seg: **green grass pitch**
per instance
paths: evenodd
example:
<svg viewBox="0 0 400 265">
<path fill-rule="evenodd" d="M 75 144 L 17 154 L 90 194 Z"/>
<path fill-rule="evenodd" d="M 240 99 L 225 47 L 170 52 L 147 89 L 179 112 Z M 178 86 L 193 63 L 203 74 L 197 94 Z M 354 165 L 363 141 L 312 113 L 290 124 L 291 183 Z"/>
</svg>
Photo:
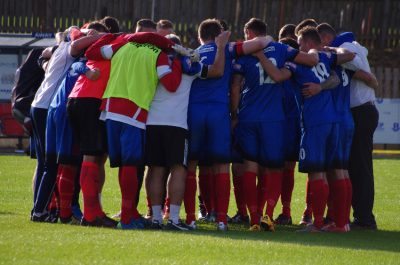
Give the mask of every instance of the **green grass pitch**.
<svg viewBox="0 0 400 265">
<path fill-rule="evenodd" d="M 379 227 L 379 231 L 355 231 L 345 234 L 304 234 L 294 233 L 298 226 L 278 227 L 276 233 L 264 232 L 249 232 L 246 227 L 232 225 L 229 232 L 218 232 L 211 224 L 199 224 L 199 230 L 185 233 L 158 231 L 123 231 L 56 224 L 33 223 L 29 221 L 29 215 L 32 204 L 31 182 L 35 161 L 23 156 L 4 156 L 0 157 L 0 264 L 186 264 L 318 264 L 364 264 L 400 264 L 400 161 L 395 159 L 374 159 L 376 193 L 374 210 Z M 102 196 L 105 212 L 112 214 L 119 210 L 120 196 L 116 170 L 107 168 L 106 173 L 106 182 Z M 292 215 L 295 223 L 299 221 L 304 205 L 305 175 L 296 173 L 292 207 Z M 231 193 L 230 216 L 235 213 L 234 193 Z M 142 191 L 140 211 L 145 212 L 145 197 Z M 280 211 L 280 204 L 276 210 L 276 216 Z"/>
</svg>

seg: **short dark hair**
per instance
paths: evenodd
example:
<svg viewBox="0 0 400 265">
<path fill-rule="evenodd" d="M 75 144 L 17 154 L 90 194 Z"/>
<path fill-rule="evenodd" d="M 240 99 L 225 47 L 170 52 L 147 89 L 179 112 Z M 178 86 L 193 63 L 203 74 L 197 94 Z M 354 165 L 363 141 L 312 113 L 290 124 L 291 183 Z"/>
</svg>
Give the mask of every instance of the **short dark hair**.
<svg viewBox="0 0 400 265">
<path fill-rule="evenodd" d="M 279 40 L 284 38 L 291 37 L 289 38 L 293 38 L 297 35 L 295 35 L 295 31 L 296 25 L 294 24 L 286 24 L 280 29 L 278 38 Z"/>
<path fill-rule="evenodd" d="M 318 25 L 317 28 L 319 34 L 328 34 L 334 36 L 336 36 L 336 32 L 335 30 L 330 24 L 326 23 L 322 23 Z"/>
<path fill-rule="evenodd" d="M 106 26 L 102 23 L 98 21 L 94 21 L 90 23 L 89 23 L 87 27 L 87 29 L 93 29 L 99 32 L 106 32 L 108 33 L 109 31 Z"/>
<path fill-rule="evenodd" d="M 181 41 L 179 37 L 180 36 L 178 36 L 174 34 L 169 34 L 164 37 L 172 41 L 177 44 L 181 45 Z"/>
<path fill-rule="evenodd" d="M 256 18 L 252 18 L 245 24 L 244 29 L 247 30 L 251 30 L 258 36 L 263 36 L 267 34 L 267 26 L 265 22 L 260 19 Z"/>
<path fill-rule="evenodd" d="M 224 19 L 218 19 L 218 20 L 220 23 L 223 29 L 223 31 L 225 31 L 229 30 L 229 27 L 227 23 Z"/>
<path fill-rule="evenodd" d="M 295 39 L 288 37 L 284 37 L 286 38 L 282 38 L 278 41 L 289 46 L 293 48 L 298 50 L 299 49 L 299 45 L 297 41 Z"/>
<path fill-rule="evenodd" d="M 308 18 L 303 20 L 296 26 L 295 31 L 295 35 L 298 36 L 299 36 L 299 31 L 303 28 L 307 26 L 311 26 L 316 27 L 318 26 L 318 24 L 315 20 L 311 18 Z"/>
<path fill-rule="evenodd" d="M 153 20 L 149 19 L 139 19 L 136 24 L 136 28 L 138 32 L 142 31 L 142 28 L 151 28 L 155 30 L 156 30 L 157 25 Z"/>
<path fill-rule="evenodd" d="M 317 44 L 321 44 L 321 39 L 319 34 L 316 28 L 315 27 L 307 26 L 303 28 L 298 32 L 298 36 L 300 36 L 304 39 L 303 40 L 309 41 L 310 40 Z"/>
<path fill-rule="evenodd" d="M 158 27 L 156 28 L 167 29 L 172 29 L 174 28 L 174 24 L 169 20 L 165 19 L 162 19 L 158 21 L 156 25 Z"/>
<path fill-rule="evenodd" d="M 216 19 L 206 19 L 200 23 L 198 30 L 198 34 L 201 40 L 205 41 L 208 40 L 214 40 L 223 30 L 222 26 L 218 20 Z"/>
<path fill-rule="evenodd" d="M 116 33 L 120 32 L 119 23 L 119 22 L 115 17 L 107 16 L 100 20 L 100 22 L 101 22 L 105 25 L 110 33 Z"/>
</svg>

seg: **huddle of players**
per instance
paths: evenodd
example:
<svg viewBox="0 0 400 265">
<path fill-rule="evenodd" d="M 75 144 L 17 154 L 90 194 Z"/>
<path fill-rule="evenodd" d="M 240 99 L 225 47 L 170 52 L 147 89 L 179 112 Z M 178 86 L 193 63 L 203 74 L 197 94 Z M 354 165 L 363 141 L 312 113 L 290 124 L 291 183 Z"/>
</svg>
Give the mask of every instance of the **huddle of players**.
<svg viewBox="0 0 400 265">
<path fill-rule="evenodd" d="M 351 184 L 345 172 L 351 140 L 351 124 L 348 115 L 349 76 L 338 65 L 351 61 L 355 55 L 342 49 L 331 49 L 335 52 L 321 52 L 324 32 L 336 35 L 328 24 L 317 25 L 312 19 L 296 27 L 300 51 L 285 44 L 296 46 L 297 42 L 289 38 L 274 43 L 266 34 L 266 24 L 257 19 L 251 19 L 245 26 L 246 41 L 228 43 L 229 32 L 224 32 L 219 20 L 210 19 L 202 22 L 198 29 L 201 45 L 194 53 L 175 44 L 180 40 L 172 34 L 165 38 L 155 33 L 111 34 L 106 20 L 89 24 L 85 31 L 70 27 L 67 37 L 52 54 L 47 66 L 45 78 L 32 104 L 31 112 L 38 165 L 36 175 L 32 221 L 52 221 L 50 199 L 57 184 L 59 217 L 62 223 L 79 223 L 86 226 L 117 227 L 123 229 L 141 229 L 146 226 L 155 229 L 191 230 L 196 228 L 195 216 L 196 168 L 200 165 L 199 187 L 210 220 L 216 219 L 218 230 L 227 230 L 227 215 L 230 193 L 230 162 L 235 161 L 232 168 L 238 215 L 232 218 L 232 222 L 243 221 L 250 213 L 250 230 L 274 230 L 273 212 L 280 195 L 283 203 L 283 212 L 275 221 L 282 224 L 291 223 L 290 200 L 293 183 L 294 162 L 299 156 L 299 170 L 309 174 L 309 203 L 303 219 L 308 223 L 312 212 L 314 222 L 303 230 L 310 232 L 322 230 L 340 232 L 347 231 L 351 198 Z M 119 223 L 108 217 L 102 211 L 100 195 L 104 182 L 104 164 L 108 155 L 111 167 L 119 167 L 118 175 L 121 192 L 121 210 Z M 144 162 L 148 167 L 145 186 L 152 213 L 152 222 L 148 225 L 137 211 L 138 195 L 143 180 Z M 72 199 L 77 190 L 74 181 L 77 175 L 81 186 L 84 206 L 83 218 L 73 212 Z M 148 20 L 140 20 L 135 31 L 155 31 L 155 23 Z M 328 216 L 332 222 L 325 224 L 323 217 L 328 198 L 327 171 L 329 176 L 330 200 Z M 372 76 L 359 70 L 353 77 L 370 81 Z M 185 205 L 186 223 L 180 221 L 179 214 L 182 199 Z M 161 20 L 158 27 L 163 30 L 170 28 L 170 23 Z M 162 207 L 168 220 L 166 226 L 162 225 Z M 302 27 L 310 21 L 319 27 Z M 115 29 L 115 20 L 107 18 Z M 189 56 L 176 56 L 177 52 Z M 282 31 L 290 31 L 287 25 Z"/>
</svg>

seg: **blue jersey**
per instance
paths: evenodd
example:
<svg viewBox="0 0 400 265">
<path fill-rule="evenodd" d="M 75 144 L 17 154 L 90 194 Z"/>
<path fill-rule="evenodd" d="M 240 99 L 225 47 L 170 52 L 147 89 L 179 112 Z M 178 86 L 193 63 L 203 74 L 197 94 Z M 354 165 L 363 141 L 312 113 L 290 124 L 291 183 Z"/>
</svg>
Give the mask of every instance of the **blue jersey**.
<svg viewBox="0 0 400 265">
<path fill-rule="evenodd" d="M 302 98 L 302 127 L 309 127 L 322 124 L 337 122 L 338 119 L 332 97 L 332 91 L 324 90 L 318 94 L 308 98 Z M 321 83 L 327 80 L 332 67 L 336 67 L 336 55 L 331 53 L 319 52 L 319 63 L 313 67 L 288 63 L 289 69 L 293 72 L 295 81 L 298 83 L 300 89 L 302 88 L 304 83 L 312 82 L 313 83 Z"/>
<path fill-rule="evenodd" d="M 228 43 L 225 49 L 225 65 L 223 77 L 217 78 L 205 79 L 201 79 L 197 78 L 192 84 L 190 93 L 189 104 L 198 103 L 206 104 L 209 103 L 220 103 L 229 104 L 229 97 L 228 97 L 232 72 L 232 61 L 236 56 L 236 43 Z M 217 48 L 216 43 L 210 43 L 201 46 L 197 49 L 200 53 L 201 63 L 208 65 L 212 65 L 215 59 Z"/>
<path fill-rule="evenodd" d="M 63 81 L 57 91 L 50 105 L 49 109 L 56 109 L 60 107 L 63 108 L 64 113 L 65 112 L 68 96 L 73 88 L 79 76 L 87 71 L 88 68 L 86 66 L 84 62 L 79 61 L 72 64 Z"/>
<path fill-rule="evenodd" d="M 348 116 L 350 112 L 350 83 L 352 76 L 354 73 L 353 71 L 347 70 L 341 67 L 342 66 L 337 66 L 335 69 L 336 73 L 339 77 L 340 81 L 339 85 L 334 89 L 331 92 L 336 111 L 338 115 L 341 120 Z"/>
<path fill-rule="evenodd" d="M 283 82 L 284 96 L 284 109 L 286 118 L 299 118 L 300 116 L 301 104 L 301 95 L 300 91 L 299 86 L 294 80 L 295 79 L 290 79 Z"/>
<path fill-rule="evenodd" d="M 283 87 L 282 83 L 277 83 L 270 78 L 264 70 L 261 64 L 256 57 L 249 55 L 240 58 L 235 62 L 234 67 L 235 72 L 244 75 L 245 81 L 244 88 L 241 93 L 241 101 L 239 107 L 238 117 L 240 121 L 280 121 L 285 119 L 285 114 L 283 108 Z M 294 49 L 287 45 L 276 42 L 271 42 L 264 50 L 264 54 L 273 64 L 279 68 L 283 67 L 286 61 L 290 61 L 294 59 L 298 53 L 298 50 Z"/>
</svg>

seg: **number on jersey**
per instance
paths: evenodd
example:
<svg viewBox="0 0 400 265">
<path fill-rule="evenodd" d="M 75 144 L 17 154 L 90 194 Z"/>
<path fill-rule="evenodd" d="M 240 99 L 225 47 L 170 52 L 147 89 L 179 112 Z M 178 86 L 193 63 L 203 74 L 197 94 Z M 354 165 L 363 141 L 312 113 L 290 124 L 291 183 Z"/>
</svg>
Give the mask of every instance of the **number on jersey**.
<svg viewBox="0 0 400 265">
<path fill-rule="evenodd" d="M 326 80 L 328 79 L 329 75 L 325 66 L 323 63 L 318 63 L 317 65 L 312 68 L 312 70 L 315 75 L 320 81 L 321 83 Z"/>
<path fill-rule="evenodd" d="M 265 77 L 265 73 L 263 68 L 260 62 L 259 62 L 255 65 L 258 67 L 259 73 L 259 82 L 260 86 L 264 84 L 271 84 L 275 83 L 275 81 L 271 79 L 268 75 Z M 273 65 L 277 66 L 277 63 L 275 58 L 268 58 L 272 63 Z"/>
</svg>

